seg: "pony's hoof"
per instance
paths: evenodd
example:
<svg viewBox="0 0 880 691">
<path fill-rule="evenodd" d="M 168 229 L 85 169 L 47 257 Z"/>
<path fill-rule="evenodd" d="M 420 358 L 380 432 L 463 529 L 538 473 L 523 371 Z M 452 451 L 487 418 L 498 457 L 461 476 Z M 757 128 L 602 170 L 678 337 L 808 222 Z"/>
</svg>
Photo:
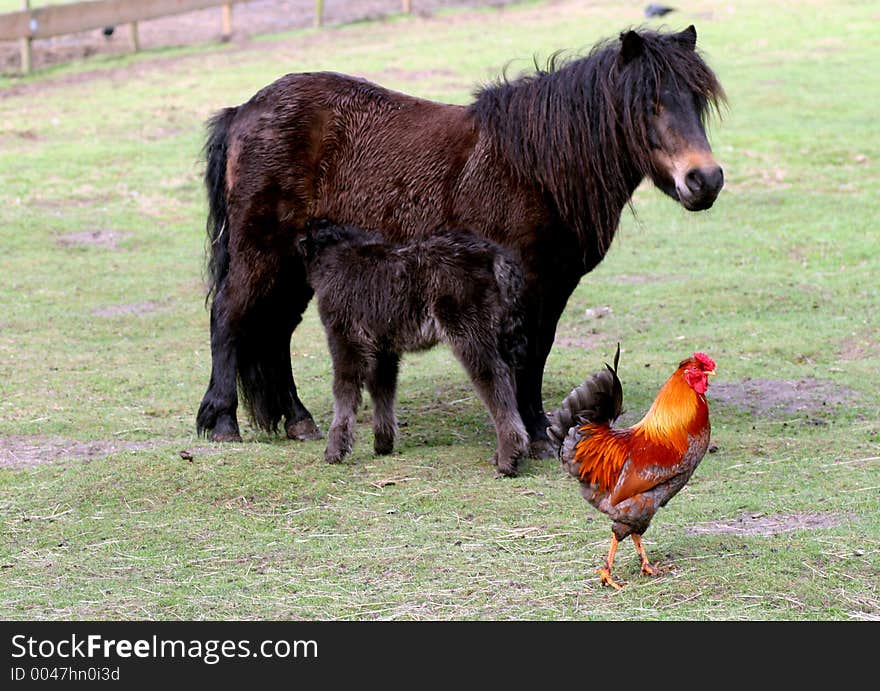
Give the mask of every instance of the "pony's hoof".
<svg viewBox="0 0 880 691">
<path fill-rule="evenodd" d="M 285 427 L 286 434 L 289 439 L 293 439 L 301 441 L 308 441 L 317 440 L 323 438 L 322 434 L 312 418 L 308 417 L 297 421 L 288 421 Z"/>
<path fill-rule="evenodd" d="M 215 429 L 210 435 L 210 439 L 212 442 L 227 443 L 238 443 L 242 442 L 242 438 L 239 432 L 234 430 L 228 431 L 224 431 Z"/>
<path fill-rule="evenodd" d="M 537 459 L 539 460 L 556 458 L 557 452 L 556 446 L 546 439 L 540 439 L 531 442 L 529 446 L 529 456 L 533 459 Z"/>
</svg>

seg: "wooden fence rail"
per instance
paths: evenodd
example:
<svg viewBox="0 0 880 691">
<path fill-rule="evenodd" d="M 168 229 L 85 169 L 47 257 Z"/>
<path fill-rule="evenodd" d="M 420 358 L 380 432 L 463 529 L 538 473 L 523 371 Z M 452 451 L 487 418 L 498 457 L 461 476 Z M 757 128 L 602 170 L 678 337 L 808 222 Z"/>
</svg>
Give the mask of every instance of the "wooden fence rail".
<svg viewBox="0 0 880 691">
<path fill-rule="evenodd" d="M 21 70 L 26 73 L 31 70 L 31 42 L 34 40 L 106 27 L 129 24 L 131 28 L 132 50 L 138 51 L 137 22 L 214 7 L 222 7 L 222 35 L 227 38 L 232 32 L 232 6 L 248 0 L 91 0 L 50 6 L 30 7 L 30 0 L 22 0 L 22 11 L 0 14 L 0 41 L 19 40 L 21 48 Z M 322 25 L 324 0 L 315 0 L 315 26 Z M 411 12 L 411 0 L 401 0 L 403 12 Z"/>
</svg>

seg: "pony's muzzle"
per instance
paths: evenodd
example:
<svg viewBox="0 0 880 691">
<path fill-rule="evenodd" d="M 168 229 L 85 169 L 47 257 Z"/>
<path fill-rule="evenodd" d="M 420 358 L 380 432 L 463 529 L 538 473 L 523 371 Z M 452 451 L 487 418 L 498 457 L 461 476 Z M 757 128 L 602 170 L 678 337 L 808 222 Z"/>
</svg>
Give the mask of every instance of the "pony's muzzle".
<svg viewBox="0 0 880 691">
<path fill-rule="evenodd" d="M 712 206 L 724 183 L 723 169 L 717 165 L 694 167 L 685 174 L 683 186 L 678 186 L 678 193 L 681 204 L 687 209 L 693 211 L 705 210 Z"/>
</svg>

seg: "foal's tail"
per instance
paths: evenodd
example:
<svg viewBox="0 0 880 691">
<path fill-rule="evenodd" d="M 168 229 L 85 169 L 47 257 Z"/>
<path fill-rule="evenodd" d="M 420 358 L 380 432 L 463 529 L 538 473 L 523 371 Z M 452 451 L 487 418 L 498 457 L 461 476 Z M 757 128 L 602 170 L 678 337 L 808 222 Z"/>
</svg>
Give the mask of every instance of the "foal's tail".
<svg viewBox="0 0 880 691">
<path fill-rule="evenodd" d="M 229 127 L 238 108 L 225 108 L 214 115 L 207 123 L 208 136 L 204 149 L 206 164 L 204 179 L 207 190 L 209 208 L 207 222 L 207 266 L 209 277 L 207 301 L 215 297 L 220 289 L 229 269 L 229 241 L 226 194 L 227 143 Z"/>
</svg>

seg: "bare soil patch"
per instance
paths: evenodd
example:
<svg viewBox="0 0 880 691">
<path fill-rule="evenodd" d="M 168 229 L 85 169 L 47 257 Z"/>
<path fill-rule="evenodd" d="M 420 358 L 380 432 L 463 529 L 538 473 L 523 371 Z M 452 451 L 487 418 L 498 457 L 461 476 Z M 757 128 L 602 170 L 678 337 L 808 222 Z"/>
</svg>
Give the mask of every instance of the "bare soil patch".
<svg viewBox="0 0 880 691">
<path fill-rule="evenodd" d="M 874 357 L 880 356 L 880 329 L 867 329 L 862 332 L 853 334 L 841 341 L 839 353 L 842 360 L 852 362 Z"/>
<path fill-rule="evenodd" d="M 843 519 L 840 515 L 816 513 L 803 513 L 766 515 L 759 513 L 745 514 L 727 521 L 716 521 L 699 524 L 686 529 L 688 534 L 729 534 L 771 536 L 785 532 L 804 529 L 817 529 L 834 527 L 840 524 Z"/>
<path fill-rule="evenodd" d="M 61 460 L 75 459 L 88 461 L 124 451 L 136 450 L 154 447 L 165 442 L 134 442 L 99 440 L 85 441 L 71 440 L 56 436 L 47 437 L 41 436 L 8 436 L 0 438 L 0 468 L 20 469 Z"/>
<path fill-rule="evenodd" d="M 564 348 L 569 348 L 589 350 L 594 350 L 596 345 L 601 341 L 600 336 L 581 336 L 577 337 L 569 336 L 557 336 L 554 342 L 554 346 Z"/>
<path fill-rule="evenodd" d="M 95 246 L 113 250 L 117 249 L 118 242 L 129 235 L 118 230 L 106 229 L 100 230 L 88 231 L 68 233 L 58 236 L 56 242 L 63 247 L 88 246 Z"/>
<path fill-rule="evenodd" d="M 169 446 L 183 461 L 192 462 L 202 456 L 234 451 L 227 445 L 200 446 L 178 449 L 168 440 L 158 440 L 138 442 L 113 440 L 92 440 L 88 441 L 72 440 L 57 436 L 0 436 L 0 468 L 19 470 L 43 464 L 69 460 L 82 461 L 90 461 L 126 451 L 135 451 L 165 446 Z"/>
<path fill-rule="evenodd" d="M 793 381 L 757 378 L 744 380 L 740 382 L 720 382 L 712 384 L 709 391 L 709 400 L 729 405 L 757 414 L 776 414 L 795 415 L 804 413 L 816 414 L 853 401 L 856 396 L 853 391 L 832 382 L 811 378 L 805 378 Z"/>
<path fill-rule="evenodd" d="M 94 316 L 103 317 L 132 316 L 142 316 L 156 311 L 159 307 L 159 303 L 152 301 L 147 301 L 143 302 L 112 305 L 95 309 L 91 312 Z"/>
</svg>

